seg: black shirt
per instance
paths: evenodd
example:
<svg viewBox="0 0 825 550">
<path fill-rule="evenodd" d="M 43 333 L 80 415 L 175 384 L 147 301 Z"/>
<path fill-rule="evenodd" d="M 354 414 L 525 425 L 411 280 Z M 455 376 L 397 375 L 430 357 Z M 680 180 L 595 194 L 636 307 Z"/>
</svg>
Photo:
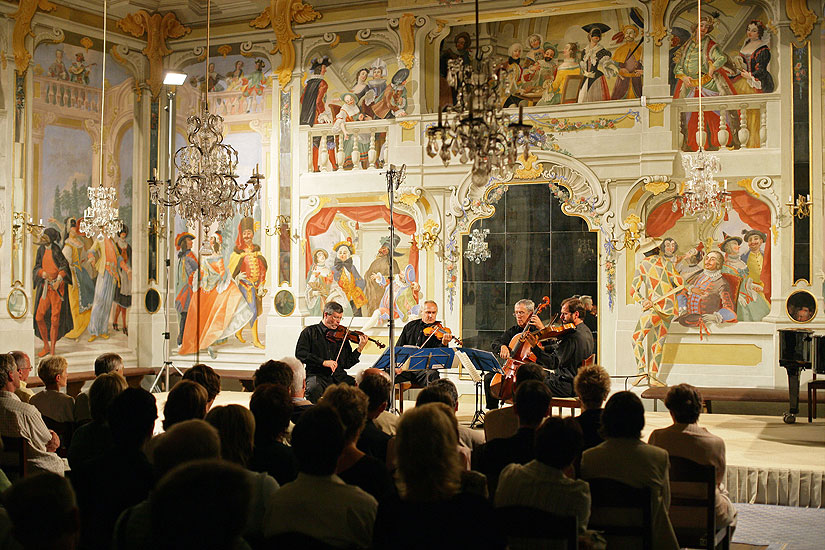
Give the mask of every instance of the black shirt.
<svg viewBox="0 0 825 550">
<path fill-rule="evenodd" d="M 352 347 L 351 342 L 347 341 L 334 343 L 326 340 L 326 334 L 330 329 L 322 322 L 304 328 L 297 341 L 295 355 L 306 367 L 306 376 L 323 376 L 330 377 L 336 380 L 343 379 L 346 375 L 345 369 L 351 368 L 359 362 L 361 353 Z M 334 360 L 338 357 L 338 367 L 334 372 L 328 367 L 322 365 L 325 360 Z"/>
<path fill-rule="evenodd" d="M 501 346 L 507 346 L 508 348 L 513 337 L 522 332 L 523 328 L 516 324 L 503 333 L 493 341 L 491 348 L 495 356 L 499 357 Z M 541 365 L 550 368 L 550 359 L 547 353 L 538 347 L 532 347 L 531 350 L 536 356 L 536 362 Z M 529 331 L 534 333 L 535 329 Z"/>
<path fill-rule="evenodd" d="M 402 333 L 395 343 L 396 347 L 400 346 L 409 345 L 427 348 L 436 348 L 445 347 L 439 338 L 434 335 L 429 336 L 424 334 L 423 330 L 436 324 L 436 323 L 429 324 L 425 323 L 421 319 L 417 319 L 406 324 L 403 329 Z"/>
<path fill-rule="evenodd" d="M 577 373 L 580 366 L 593 353 L 594 343 L 592 333 L 588 327 L 582 322 L 576 326 L 576 331 L 562 335 L 559 339 L 558 343 L 549 355 L 549 362 L 545 365 L 552 370 L 558 369 L 560 377 L 571 382 Z"/>
<path fill-rule="evenodd" d="M 348 484 L 357 486 L 374 497 L 377 501 L 382 502 L 397 495 L 396 488 L 392 478 L 384 464 L 371 456 L 365 455 L 349 468 L 337 474 L 342 480 Z"/>
</svg>

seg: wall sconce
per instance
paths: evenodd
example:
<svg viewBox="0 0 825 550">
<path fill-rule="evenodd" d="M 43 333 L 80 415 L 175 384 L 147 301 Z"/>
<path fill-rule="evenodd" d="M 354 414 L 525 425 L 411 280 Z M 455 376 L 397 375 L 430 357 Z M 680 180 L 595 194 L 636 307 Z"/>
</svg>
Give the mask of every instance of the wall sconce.
<svg viewBox="0 0 825 550">
<path fill-rule="evenodd" d="M 429 250 L 435 247 L 440 247 L 436 250 L 441 249 L 439 244 L 441 240 L 439 234 L 440 226 L 434 219 L 428 219 L 424 224 L 420 236 L 413 235 L 413 240 L 418 248 Z"/>
<path fill-rule="evenodd" d="M 273 219 L 274 224 L 268 224 L 265 228 L 265 232 L 268 236 L 272 236 L 285 234 L 289 235 L 291 241 L 296 243 L 300 241 L 300 237 L 297 231 L 291 234 L 290 233 L 290 216 L 286 216 L 280 214 Z"/>
<path fill-rule="evenodd" d="M 26 231 L 36 239 L 39 240 L 42 233 L 45 228 L 41 219 L 38 224 L 34 224 L 32 218 L 27 212 L 20 211 L 13 212 L 12 223 L 13 241 L 17 246 L 22 246 L 23 238 Z"/>
<path fill-rule="evenodd" d="M 805 197 L 799 193 L 795 203 L 793 201 L 793 196 L 789 195 L 789 202 L 785 205 L 789 207 L 790 214 L 800 219 L 810 216 L 812 203 L 810 194 Z"/>
<path fill-rule="evenodd" d="M 614 238 L 609 240 L 611 248 L 616 251 L 621 251 L 627 249 L 636 251 L 640 243 L 641 223 L 641 219 L 635 214 L 630 214 L 621 225 L 624 226 L 624 235 L 619 239 Z"/>
<path fill-rule="evenodd" d="M 162 239 L 166 239 L 166 221 L 164 212 L 159 210 L 156 219 L 150 219 L 147 223 L 147 229 L 150 236 L 156 236 Z"/>
</svg>

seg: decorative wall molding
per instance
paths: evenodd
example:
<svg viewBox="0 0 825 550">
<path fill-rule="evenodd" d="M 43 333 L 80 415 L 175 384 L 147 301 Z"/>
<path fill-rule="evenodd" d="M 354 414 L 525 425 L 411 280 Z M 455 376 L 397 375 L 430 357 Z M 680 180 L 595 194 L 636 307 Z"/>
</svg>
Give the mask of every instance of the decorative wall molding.
<svg viewBox="0 0 825 550">
<path fill-rule="evenodd" d="M 415 57 L 415 39 L 416 27 L 423 27 L 430 19 L 426 17 L 417 17 L 410 13 L 405 13 L 399 18 L 390 18 L 389 23 L 390 27 L 397 28 L 400 36 L 401 44 L 399 55 L 401 63 L 409 69 L 413 68 Z"/>
<path fill-rule="evenodd" d="M 785 4 L 787 16 L 790 20 L 790 26 L 798 40 L 803 41 L 811 34 L 814 25 L 818 18 L 813 11 L 808 8 L 807 4 L 807 0 L 786 0 Z"/>
<path fill-rule="evenodd" d="M 651 28 L 650 35 L 654 38 L 656 46 L 661 46 L 664 38 L 667 34 L 667 29 L 665 25 L 665 14 L 670 0 L 652 0 L 650 9 L 651 17 Z"/>
<path fill-rule="evenodd" d="M 47 0 L 20 0 L 17 10 L 9 16 L 15 20 L 12 36 L 12 46 L 15 59 L 15 66 L 18 73 L 21 74 L 25 73 L 31 61 L 32 55 L 27 49 L 25 42 L 27 36 L 35 36 L 32 32 L 31 22 L 38 9 L 42 11 L 49 12 L 54 10 L 58 7 Z"/>
</svg>

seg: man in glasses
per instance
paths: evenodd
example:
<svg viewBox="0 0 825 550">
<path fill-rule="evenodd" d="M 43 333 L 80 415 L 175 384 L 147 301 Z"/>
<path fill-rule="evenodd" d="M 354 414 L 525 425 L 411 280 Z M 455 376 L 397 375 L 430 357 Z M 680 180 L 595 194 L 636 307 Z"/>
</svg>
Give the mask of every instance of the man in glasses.
<svg viewBox="0 0 825 550">
<path fill-rule="evenodd" d="M 31 361 L 28 355 L 22 351 L 15 350 L 9 353 L 14 358 L 19 375 L 19 388 L 15 389 L 15 393 L 22 402 L 28 403 L 30 398 L 34 395 L 34 392 L 26 387 L 26 384 L 32 369 Z"/>
</svg>

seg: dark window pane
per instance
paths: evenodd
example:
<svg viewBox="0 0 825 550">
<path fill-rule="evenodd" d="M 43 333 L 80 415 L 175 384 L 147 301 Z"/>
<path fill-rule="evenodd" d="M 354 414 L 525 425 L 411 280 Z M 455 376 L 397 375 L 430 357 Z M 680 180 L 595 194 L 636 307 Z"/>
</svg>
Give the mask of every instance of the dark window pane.
<svg viewBox="0 0 825 550">
<path fill-rule="evenodd" d="M 551 209 L 556 208 L 553 202 L 553 198 L 548 189 L 545 185 L 520 185 L 511 186 L 505 195 L 506 199 L 506 232 L 511 233 L 546 232 L 550 231 L 550 223 Z"/>
<path fill-rule="evenodd" d="M 463 287 L 463 325 L 469 328 L 475 328 L 479 330 L 495 330 L 504 331 L 508 326 L 506 318 L 507 308 L 505 298 L 505 289 L 502 283 L 465 283 Z"/>
<path fill-rule="evenodd" d="M 485 229 L 489 229 L 491 234 L 501 233 L 505 233 L 505 217 L 504 213 L 505 209 L 506 194 L 495 207 L 496 211 L 492 217 L 476 221 L 473 225 L 473 228 Z"/>
<path fill-rule="evenodd" d="M 598 261 L 596 233 L 564 232 L 556 233 L 552 234 L 552 280 L 557 281 L 595 281 L 597 276 Z"/>
<path fill-rule="evenodd" d="M 486 241 L 490 252 L 490 258 L 478 264 L 468 261 L 464 253 L 467 249 L 467 244 L 469 240 L 469 236 L 462 236 L 462 244 L 463 272 L 465 281 L 503 281 L 505 274 L 505 234 L 491 234 L 486 237 Z"/>
<path fill-rule="evenodd" d="M 513 234 L 508 232 L 507 237 L 508 247 L 506 253 L 507 258 L 506 267 L 506 280 L 511 282 L 546 280 L 550 280 L 551 266 L 550 258 L 551 246 L 550 233 Z"/>
<path fill-rule="evenodd" d="M 554 233 L 557 231 L 588 231 L 587 223 L 584 219 L 577 216 L 569 216 L 563 213 L 561 209 L 560 204 L 557 199 L 553 196 L 553 207 L 551 217 L 551 228 Z"/>
</svg>

